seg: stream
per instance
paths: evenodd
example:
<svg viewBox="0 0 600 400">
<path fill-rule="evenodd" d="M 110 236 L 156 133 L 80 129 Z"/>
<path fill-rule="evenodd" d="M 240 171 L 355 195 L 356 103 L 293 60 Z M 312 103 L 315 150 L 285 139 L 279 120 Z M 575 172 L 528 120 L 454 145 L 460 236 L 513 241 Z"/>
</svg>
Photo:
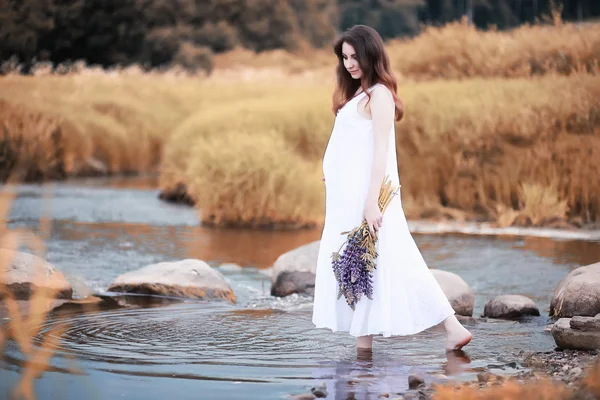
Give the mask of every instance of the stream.
<svg viewBox="0 0 600 400">
<path fill-rule="evenodd" d="M 58 347 L 51 351 L 49 365 L 32 385 L 37 399 L 275 399 L 308 392 L 312 387 L 324 384 L 330 399 L 378 399 L 382 395 L 408 391 L 408 375 L 418 372 L 428 381 L 471 380 L 482 370 L 510 376 L 523 369 L 515 355 L 519 350 L 550 351 L 555 345 L 551 335 L 543 330 L 549 322 L 548 309 L 555 284 L 574 268 L 600 261 L 600 235 L 596 232 L 579 235 L 550 231 L 534 237 L 523 231 L 496 231 L 485 235 L 435 230 L 436 224 L 410 224 L 428 266 L 459 274 L 476 294 L 474 322 L 467 324 L 474 337 L 461 356 L 444 353 L 444 331 L 436 327 L 411 337 L 376 338 L 372 357 L 357 357 L 354 339 L 346 334 L 314 329 L 311 322 L 312 298 L 305 296 L 271 297 L 268 269 L 280 254 L 320 238 L 320 229 L 286 232 L 255 231 L 238 229 L 221 230 L 201 227 L 195 209 L 160 201 L 153 179 L 111 179 L 76 180 L 48 185 L 21 185 L 14 188 L 17 194 L 9 215 L 8 228 L 26 227 L 37 231 L 44 217 L 52 220 L 45 258 L 60 269 L 74 286 L 75 296 L 104 292 L 116 276 L 154 263 L 198 257 L 224 274 L 238 298 L 235 304 L 183 301 L 149 307 L 127 308 L 47 319 L 33 340 L 34 349 L 45 353 L 44 341 L 57 334 Z M 480 319 L 485 303 L 499 294 L 522 294 L 536 301 L 542 315 L 519 322 Z M 16 342 L 7 341 L 0 365 L 0 398 L 5 398 L 20 381 L 27 359 Z"/>
</svg>

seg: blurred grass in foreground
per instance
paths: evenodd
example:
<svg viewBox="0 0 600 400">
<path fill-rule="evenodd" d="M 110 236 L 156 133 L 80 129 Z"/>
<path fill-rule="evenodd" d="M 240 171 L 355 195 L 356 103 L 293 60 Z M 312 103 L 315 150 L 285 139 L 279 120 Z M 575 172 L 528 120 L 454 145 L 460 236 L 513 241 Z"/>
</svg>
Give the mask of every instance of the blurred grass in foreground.
<svg viewBox="0 0 600 400">
<path fill-rule="evenodd" d="M 432 398 L 434 400 L 526 400 L 534 399 L 539 400 L 583 400 L 600 398 L 600 361 L 589 367 L 579 383 L 574 387 L 559 381 L 554 381 L 549 377 L 520 384 L 514 381 L 501 379 L 497 381 L 493 381 L 490 386 L 482 389 L 475 383 L 468 382 L 463 385 L 450 384 L 437 386 Z"/>
</svg>

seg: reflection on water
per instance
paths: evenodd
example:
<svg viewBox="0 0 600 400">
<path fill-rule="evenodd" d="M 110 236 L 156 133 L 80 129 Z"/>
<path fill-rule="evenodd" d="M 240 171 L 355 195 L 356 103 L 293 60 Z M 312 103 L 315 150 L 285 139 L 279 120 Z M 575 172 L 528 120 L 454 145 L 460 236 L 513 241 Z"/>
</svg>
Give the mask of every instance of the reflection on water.
<svg viewBox="0 0 600 400">
<path fill-rule="evenodd" d="M 331 399 L 368 399 L 407 391 L 409 374 L 422 373 L 426 381 L 474 379 L 483 370 L 510 375 L 520 370 L 513 353 L 520 350 L 549 351 L 555 346 L 551 336 L 543 330 L 548 321 L 547 310 L 555 284 L 574 267 L 600 261 L 600 241 L 590 241 L 520 237 L 472 236 L 460 234 L 414 235 L 428 265 L 457 273 L 470 284 L 476 294 L 475 317 L 482 313 L 485 302 L 497 294 L 520 293 L 535 299 L 543 315 L 523 322 L 479 321 L 469 327 L 475 337 L 464 354 L 444 353 L 443 331 L 438 327 L 414 336 L 384 339 L 376 337 L 373 355 L 357 357 L 354 339 L 346 334 L 314 329 L 310 321 L 312 298 L 294 295 L 281 300 L 270 296 L 270 278 L 261 272 L 286 251 L 319 238 L 319 229 L 296 232 L 260 232 L 244 230 L 218 230 L 199 227 L 194 209 L 161 203 L 151 186 L 121 183 L 104 186 L 94 182 L 94 186 L 57 185 L 54 191 L 52 231 L 47 243 L 47 259 L 59 267 L 76 287 L 85 286 L 102 293 L 117 275 L 157 262 L 192 257 L 205 260 L 224 274 L 239 298 L 236 304 L 162 300 L 151 304 L 141 304 L 135 296 L 115 300 L 117 305 L 108 310 L 82 313 L 65 306 L 54 311 L 33 335 L 34 353 L 48 358 L 50 365 L 34 384 L 38 399 L 125 398 L 182 398 L 201 393 L 203 399 L 280 399 L 290 394 L 306 393 L 314 385 L 325 384 Z M 9 217 L 11 227 L 37 227 L 43 204 L 41 187 L 23 185 Z M 28 358 L 14 341 L 7 341 L 1 363 L 0 394 L 9 393 L 27 369 Z M 220 267 L 223 262 L 240 264 L 241 268 Z M 45 350 L 44 343 L 56 342 L 56 349 Z"/>
</svg>

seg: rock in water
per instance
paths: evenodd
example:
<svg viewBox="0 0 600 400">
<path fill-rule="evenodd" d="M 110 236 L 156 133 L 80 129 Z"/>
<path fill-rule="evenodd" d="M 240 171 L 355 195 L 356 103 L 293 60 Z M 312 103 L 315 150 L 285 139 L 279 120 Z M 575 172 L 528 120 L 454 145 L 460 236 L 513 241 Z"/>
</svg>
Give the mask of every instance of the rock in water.
<svg viewBox="0 0 600 400">
<path fill-rule="evenodd" d="M 137 270 L 126 273 L 116 278 L 107 290 L 114 292 L 169 296 L 194 299 L 211 300 L 225 300 L 235 303 L 236 296 L 222 274 L 211 268 L 205 261 L 194 259 L 186 259 L 180 261 L 159 263 L 150 265 Z"/>
<path fill-rule="evenodd" d="M 0 285 L 10 291 L 16 300 L 28 300 L 33 293 L 39 290 L 43 290 L 47 291 L 48 297 L 63 299 L 71 299 L 73 292 L 71 284 L 67 281 L 62 273 L 51 264 L 39 257 L 32 254 L 15 251 L 7 249 L 0 249 Z"/>
<path fill-rule="evenodd" d="M 594 328 L 600 325 L 600 320 L 590 317 L 574 317 L 573 319 L 569 318 L 561 318 L 555 323 L 552 329 L 552 335 L 558 348 L 561 349 L 588 350 L 600 349 L 600 330 Z"/>
<path fill-rule="evenodd" d="M 460 315 L 469 317 L 473 315 L 473 311 L 475 299 L 474 294 L 470 286 L 458 275 L 450 272 L 436 269 L 430 269 L 430 270 L 445 294 L 456 313 Z"/>
<path fill-rule="evenodd" d="M 574 316 L 570 321 L 570 327 L 577 330 L 581 331 L 596 332 L 600 332 L 600 317 L 596 316 L 593 318 L 588 317 Z"/>
<path fill-rule="evenodd" d="M 422 376 L 421 376 L 417 374 L 412 374 L 408 376 L 409 389 L 412 390 L 416 390 L 419 386 L 425 382 Z"/>
<path fill-rule="evenodd" d="M 553 294 L 550 307 L 550 315 L 557 318 L 580 316 L 594 316 L 600 312 L 600 262 L 593 264 L 577 268 L 571 272 L 559 282 Z"/>
<path fill-rule="evenodd" d="M 502 295 L 494 298 L 487 303 L 484 308 L 484 317 L 503 319 L 516 319 L 527 316 L 539 316 L 540 314 L 538 307 L 530 298 L 519 295 Z"/>
<path fill-rule="evenodd" d="M 281 297 L 287 296 L 294 293 L 314 294 L 315 277 L 320 241 L 315 241 L 285 253 L 278 257 L 274 264 L 271 277 L 272 284 L 271 291 L 271 295 Z"/>
</svg>

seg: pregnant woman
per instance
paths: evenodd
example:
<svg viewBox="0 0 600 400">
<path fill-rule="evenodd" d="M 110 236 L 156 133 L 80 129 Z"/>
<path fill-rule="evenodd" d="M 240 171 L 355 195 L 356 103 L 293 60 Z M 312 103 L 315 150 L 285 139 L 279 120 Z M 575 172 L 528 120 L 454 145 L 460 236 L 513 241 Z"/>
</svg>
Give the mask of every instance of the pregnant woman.
<svg viewBox="0 0 600 400">
<path fill-rule="evenodd" d="M 333 98 L 333 110 L 336 116 L 332 132 L 323 159 L 323 169 L 326 192 L 326 214 L 319 250 L 312 321 L 316 327 L 345 332 L 357 338 L 357 349 L 372 350 L 373 336 L 413 335 L 442 322 L 447 333 L 445 350 L 458 350 L 470 342 L 472 336 L 455 317 L 453 309 L 425 262 L 409 230 L 399 195 L 394 196 L 383 215 L 377 203 L 382 183 L 386 176 L 396 187 L 400 185 L 397 166 L 394 122 L 402 119 L 404 112 L 402 103 L 396 94 L 397 86 L 382 39 L 374 29 L 363 25 L 357 25 L 345 32 L 336 42 L 334 49 L 339 61 L 337 68 L 337 85 Z M 372 273 L 372 298 L 364 296 L 351 308 L 344 298 L 338 296 L 339 289 L 332 265 L 332 253 L 339 251 L 347 237 L 340 233 L 350 231 L 361 224 L 363 220 L 367 221 L 369 229 L 377 239 L 376 267 Z"/>
</svg>

